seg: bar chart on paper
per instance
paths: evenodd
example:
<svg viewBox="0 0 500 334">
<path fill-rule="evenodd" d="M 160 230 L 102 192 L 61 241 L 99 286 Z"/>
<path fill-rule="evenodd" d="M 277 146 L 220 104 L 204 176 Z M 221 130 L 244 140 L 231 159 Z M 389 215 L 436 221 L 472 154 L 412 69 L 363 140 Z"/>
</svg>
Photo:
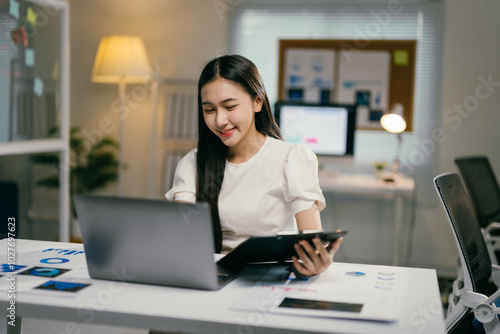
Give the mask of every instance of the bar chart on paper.
<svg viewBox="0 0 500 334">
<path fill-rule="evenodd" d="M 344 263 L 336 263 L 320 275 L 305 280 L 296 278 L 290 271 L 289 267 L 277 266 L 270 269 L 259 282 L 254 285 L 250 291 L 243 296 L 233 305 L 234 309 L 294 315 L 305 316 L 374 320 L 379 321 L 397 321 L 399 314 L 401 301 L 399 292 L 402 273 L 397 267 L 385 267 L 365 265 L 362 270 L 357 270 L 357 265 Z"/>
<path fill-rule="evenodd" d="M 29 252 L 16 254 L 15 260 L 15 264 L 8 260 L 7 254 L 0 255 L 0 287 L 0 291 L 8 291 L 14 279 L 16 287 L 16 292 L 25 293 L 55 292 L 54 296 L 71 296 L 82 289 L 92 285 L 85 264 L 85 253 L 81 248 L 73 249 L 69 249 L 45 247 L 37 250 L 33 250 Z"/>
</svg>

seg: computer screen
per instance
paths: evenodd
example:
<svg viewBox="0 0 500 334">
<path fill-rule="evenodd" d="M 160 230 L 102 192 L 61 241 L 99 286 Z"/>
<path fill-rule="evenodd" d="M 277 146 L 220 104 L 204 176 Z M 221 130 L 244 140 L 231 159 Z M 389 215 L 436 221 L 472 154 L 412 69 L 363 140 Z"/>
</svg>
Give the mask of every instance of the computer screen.
<svg viewBox="0 0 500 334">
<path fill-rule="evenodd" d="M 339 156 L 354 155 L 354 141 L 356 121 L 356 110 L 355 105 L 319 105 L 277 102 L 275 106 L 275 118 L 279 126 L 284 140 L 288 142 L 301 144 L 309 148 L 318 155 Z"/>
</svg>

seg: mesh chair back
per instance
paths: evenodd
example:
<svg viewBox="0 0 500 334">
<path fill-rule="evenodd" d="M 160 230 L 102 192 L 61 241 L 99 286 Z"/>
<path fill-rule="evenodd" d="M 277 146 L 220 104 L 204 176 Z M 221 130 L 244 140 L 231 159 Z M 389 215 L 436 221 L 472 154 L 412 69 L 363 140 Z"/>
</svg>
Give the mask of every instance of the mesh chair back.
<svg viewBox="0 0 500 334">
<path fill-rule="evenodd" d="M 467 288 L 476 292 L 485 286 L 491 275 L 491 261 L 489 257 L 487 248 L 480 229 L 472 204 L 459 175 L 454 173 L 450 173 L 437 176 L 434 181 L 442 202 L 448 215 L 448 219 L 454 232 L 456 242 L 461 252 L 461 260 L 464 271 L 464 283 Z"/>
<path fill-rule="evenodd" d="M 458 168 L 474 205 L 480 226 L 484 228 L 492 222 L 500 221 L 500 188 L 494 173 L 487 157 L 483 156 L 477 156 L 473 157 L 465 157 L 454 159 Z"/>
<path fill-rule="evenodd" d="M 473 325 L 474 313 L 472 309 L 464 304 L 464 290 L 473 291 L 482 290 L 491 276 L 491 262 L 474 209 L 460 178 L 458 174 L 442 174 L 434 179 L 435 186 L 448 218 L 459 253 L 460 260 L 458 277 L 453 286 L 453 290 L 448 299 L 449 304 L 446 319 L 447 334 L 467 334 L 473 332 Z"/>
</svg>

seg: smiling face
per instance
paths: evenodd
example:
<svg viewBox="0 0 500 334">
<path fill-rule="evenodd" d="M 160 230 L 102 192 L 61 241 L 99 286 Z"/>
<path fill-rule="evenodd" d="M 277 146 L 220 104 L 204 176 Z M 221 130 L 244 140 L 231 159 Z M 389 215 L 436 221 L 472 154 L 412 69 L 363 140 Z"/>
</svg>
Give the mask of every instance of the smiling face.
<svg viewBox="0 0 500 334">
<path fill-rule="evenodd" d="M 214 134 L 218 136 L 223 143 L 231 149 L 248 145 L 252 145 L 253 141 L 257 138 L 259 133 L 256 129 L 255 124 L 255 113 L 260 112 L 262 105 L 262 99 L 258 97 L 254 99 L 239 85 L 231 81 L 219 77 L 203 86 L 201 90 L 201 98 L 204 120 L 206 125 Z"/>
</svg>

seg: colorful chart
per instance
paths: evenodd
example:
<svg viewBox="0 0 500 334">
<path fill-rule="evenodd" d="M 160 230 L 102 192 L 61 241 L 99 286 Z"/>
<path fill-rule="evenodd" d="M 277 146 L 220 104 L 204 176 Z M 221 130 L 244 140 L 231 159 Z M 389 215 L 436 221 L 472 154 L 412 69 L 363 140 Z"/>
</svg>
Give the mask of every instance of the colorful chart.
<svg viewBox="0 0 500 334">
<path fill-rule="evenodd" d="M 72 282 L 54 281 L 49 281 L 39 286 L 35 287 L 35 289 L 45 290 L 56 291 L 72 292 L 76 292 L 90 285 L 91 284 L 79 283 Z"/>
<path fill-rule="evenodd" d="M 48 258 L 40 260 L 41 263 L 50 264 L 59 264 L 69 262 L 69 260 L 65 258 Z"/>
<path fill-rule="evenodd" d="M 0 272 L 4 273 L 15 272 L 27 267 L 28 266 L 23 265 L 7 264 L 3 264 L 1 265 L 0 266 Z"/>
<path fill-rule="evenodd" d="M 358 277 L 362 277 L 366 275 L 364 272 L 354 271 L 350 272 L 346 272 L 345 274 L 348 276 Z"/>
<path fill-rule="evenodd" d="M 35 276 L 48 277 L 52 277 L 50 278 L 56 277 L 69 271 L 68 269 L 53 268 L 45 267 L 34 267 L 27 270 L 19 273 L 19 275 L 28 275 Z"/>
</svg>

